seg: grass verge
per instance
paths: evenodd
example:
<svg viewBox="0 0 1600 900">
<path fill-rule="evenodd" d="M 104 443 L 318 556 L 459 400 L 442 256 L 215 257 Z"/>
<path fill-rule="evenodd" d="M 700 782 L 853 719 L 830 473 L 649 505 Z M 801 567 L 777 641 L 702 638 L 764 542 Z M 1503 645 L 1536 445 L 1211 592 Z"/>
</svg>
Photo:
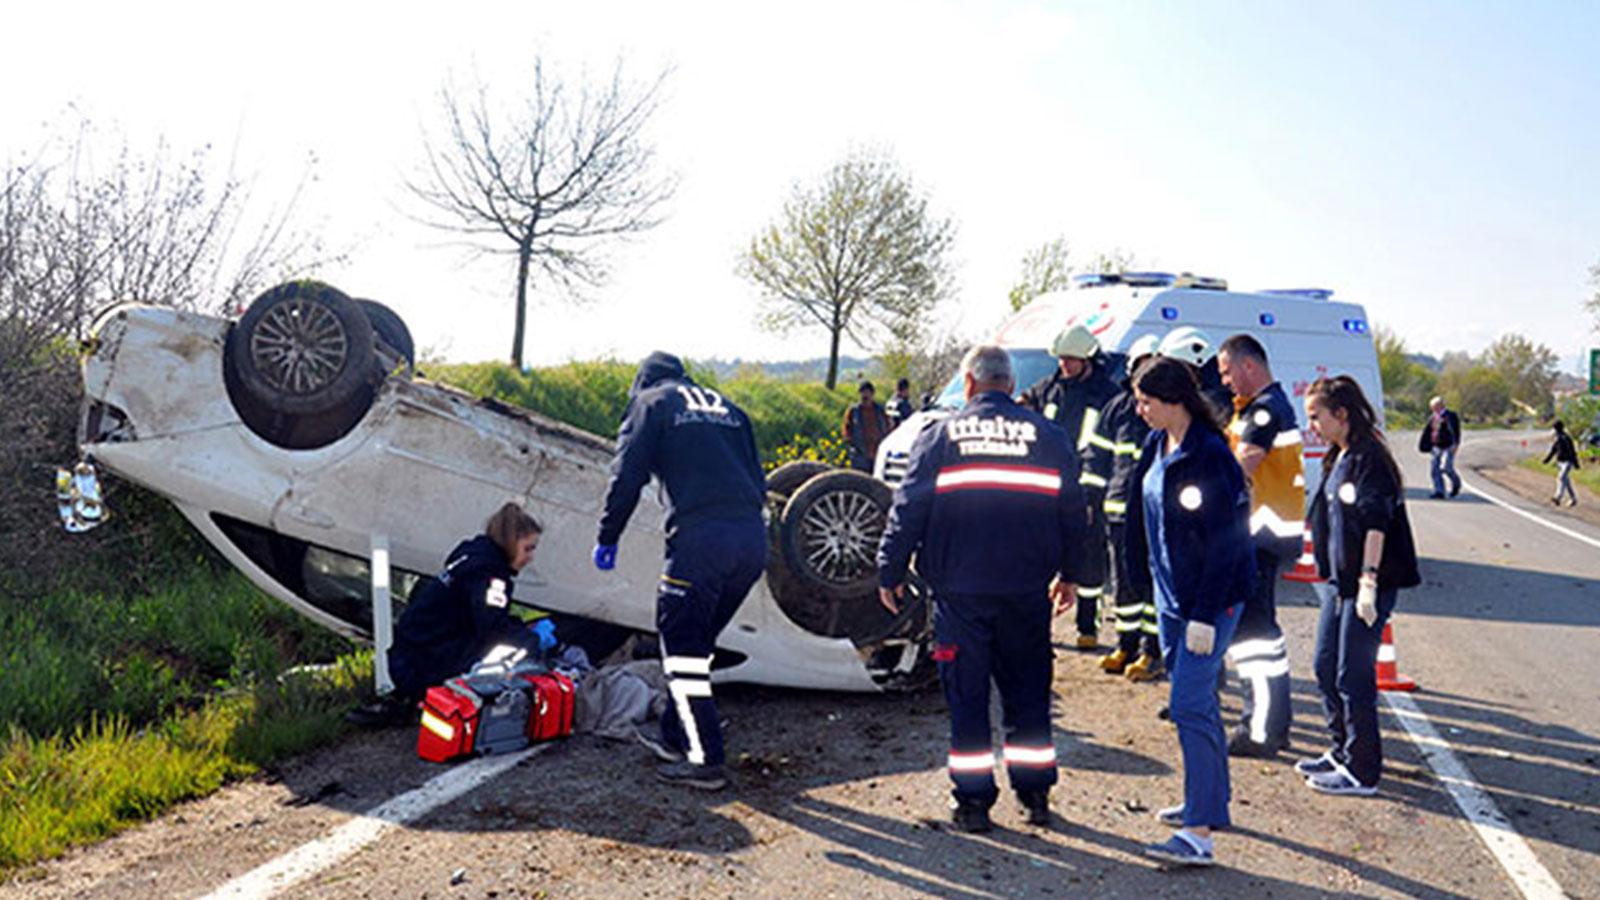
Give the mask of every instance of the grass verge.
<svg viewBox="0 0 1600 900">
<path fill-rule="evenodd" d="M 260 593 L 239 574 L 197 567 L 153 590 L 131 593 L 68 589 L 0 600 L 0 871 L 17 868 L 105 836 L 153 816 L 174 803 L 208 794 L 229 780 L 334 739 L 343 730 L 342 714 L 371 681 L 371 652 L 352 653 L 352 645 Z M 333 663 L 299 669 L 304 663 Z"/>
</svg>

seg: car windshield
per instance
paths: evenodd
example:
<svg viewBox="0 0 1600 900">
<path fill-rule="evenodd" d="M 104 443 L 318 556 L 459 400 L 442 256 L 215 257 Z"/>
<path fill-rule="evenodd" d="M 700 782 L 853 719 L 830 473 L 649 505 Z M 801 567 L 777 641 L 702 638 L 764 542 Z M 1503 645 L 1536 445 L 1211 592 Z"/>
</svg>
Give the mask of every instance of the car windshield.
<svg viewBox="0 0 1600 900">
<path fill-rule="evenodd" d="M 1057 367 L 1057 359 L 1046 350 L 1016 348 L 1008 350 L 1016 380 L 1017 395 L 1050 376 Z M 965 405 L 963 382 L 958 371 L 947 384 L 935 402 L 935 408 L 957 410 Z M 1105 358 L 1115 380 L 1121 377 L 1122 354 L 1109 354 Z"/>
</svg>

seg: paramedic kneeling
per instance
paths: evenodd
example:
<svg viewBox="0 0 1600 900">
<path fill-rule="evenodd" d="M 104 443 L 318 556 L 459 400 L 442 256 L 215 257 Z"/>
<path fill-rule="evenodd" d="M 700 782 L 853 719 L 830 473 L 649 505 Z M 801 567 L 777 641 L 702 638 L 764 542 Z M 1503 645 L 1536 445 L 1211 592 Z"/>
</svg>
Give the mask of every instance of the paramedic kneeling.
<svg viewBox="0 0 1600 900">
<path fill-rule="evenodd" d="M 466 671 L 498 645 L 509 645 L 533 651 L 555 643 L 547 622 L 531 628 L 510 612 L 513 582 L 518 572 L 530 562 L 543 529 L 536 520 L 517 504 L 508 502 L 489 518 L 484 533 L 461 543 L 450 553 L 440 574 L 416 588 L 397 623 L 388 661 L 395 692 L 377 703 L 353 711 L 347 718 L 357 725 L 416 724 L 415 704 L 429 688 Z"/>
<path fill-rule="evenodd" d="M 948 769 L 954 784 L 954 823 L 965 832 L 989 830 L 988 811 L 997 798 L 989 709 L 991 679 L 999 690 L 1005 722 L 1004 758 L 1010 782 L 1033 825 L 1050 824 L 1048 793 L 1058 776 L 1051 730 L 1051 600 L 1058 614 L 1071 607 L 1083 568 L 1088 521 L 1079 487 L 1079 461 L 1066 431 L 1010 399 L 1015 383 L 1008 353 L 997 346 L 980 346 L 970 351 L 961 363 L 967 404 L 962 412 L 922 432 L 911 449 L 907 473 L 896 493 L 878 555 L 881 602 L 894 611 L 903 595 L 909 560 L 916 554 L 918 573 L 929 585 L 934 603 L 934 652 L 952 718 Z"/>
<path fill-rule="evenodd" d="M 723 737 L 710 681 L 715 642 L 766 567 L 767 537 L 761 515 L 766 491 L 750 422 L 743 411 L 714 390 L 694 384 L 678 358 L 658 351 L 644 360 L 633 385 L 621 428 L 593 560 L 599 569 L 608 570 L 615 566 L 618 542 L 643 488 L 653 475 L 661 479 L 667 497 L 665 566 L 658 585 L 656 619 L 671 702 L 662 717 L 659 741 L 642 733 L 638 736 L 661 761 L 656 774 L 664 781 L 712 791 L 725 787 Z"/>
<path fill-rule="evenodd" d="M 1183 764 L 1184 796 L 1182 805 L 1160 810 L 1158 819 L 1181 829 L 1165 843 L 1145 846 L 1146 855 L 1181 865 L 1212 865 L 1211 830 L 1230 826 L 1228 755 L 1216 684 L 1242 608 L 1252 586 L 1254 563 L 1248 525 L 1250 497 L 1242 473 L 1225 440 L 1212 404 L 1203 398 L 1192 370 L 1182 362 L 1163 357 L 1143 365 L 1132 379 L 1139 411 L 1153 430 L 1142 449 L 1128 504 L 1125 541 L 1130 557 L 1145 564 L 1129 566 L 1130 577 L 1152 583 L 1158 609 L 1160 642 L 1170 676 L 1170 716 L 1177 729 Z"/>
</svg>

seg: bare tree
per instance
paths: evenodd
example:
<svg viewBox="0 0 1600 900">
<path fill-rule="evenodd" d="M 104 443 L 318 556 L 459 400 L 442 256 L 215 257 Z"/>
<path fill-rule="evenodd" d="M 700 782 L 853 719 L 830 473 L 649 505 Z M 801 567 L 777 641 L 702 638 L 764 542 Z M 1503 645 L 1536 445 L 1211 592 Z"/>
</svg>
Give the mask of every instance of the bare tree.
<svg viewBox="0 0 1600 900">
<path fill-rule="evenodd" d="M 883 335 L 898 343 L 913 343 L 928 314 L 949 291 L 947 254 L 955 236 L 952 222 L 929 216 L 927 200 L 891 160 L 873 155 L 855 155 L 833 166 L 820 183 L 810 187 L 796 185 L 778 218 L 757 234 L 739 260 L 739 272 L 764 290 L 762 325 L 780 333 L 803 327 L 822 327 L 830 336 L 827 388 L 836 385 L 841 337 L 848 336 L 863 348 Z"/>
<path fill-rule="evenodd" d="M 439 92 L 442 132 L 424 138 L 425 163 L 420 177 L 406 182 L 409 192 L 431 209 L 422 223 L 458 235 L 476 253 L 515 257 L 515 311 L 511 361 L 520 368 L 523 362 L 528 286 L 535 270 L 572 295 L 603 282 L 610 268 L 603 251 L 610 240 L 645 232 L 660 223 L 659 209 L 675 192 L 675 178 L 656 174 L 655 152 L 644 133 L 657 108 L 666 73 L 642 88 L 625 80 L 620 62 L 608 83 L 598 87 L 583 83 L 573 97 L 563 82 L 546 76 L 542 61 L 535 60 L 531 93 L 510 113 L 491 106 L 488 89 L 480 82 L 464 92 L 449 83 Z"/>
</svg>

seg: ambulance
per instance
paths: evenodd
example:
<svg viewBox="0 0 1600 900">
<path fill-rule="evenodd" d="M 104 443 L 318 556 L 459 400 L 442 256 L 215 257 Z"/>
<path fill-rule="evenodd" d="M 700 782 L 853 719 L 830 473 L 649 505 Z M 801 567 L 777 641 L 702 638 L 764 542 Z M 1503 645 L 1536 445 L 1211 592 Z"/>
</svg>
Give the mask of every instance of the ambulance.
<svg viewBox="0 0 1600 900">
<path fill-rule="evenodd" d="M 1315 487 L 1320 477 L 1320 463 L 1328 447 L 1306 427 L 1302 396 L 1317 377 L 1345 374 L 1355 378 L 1382 420 L 1382 385 L 1369 321 L 1362 305 L 1334 300 L 1331 289 L 1304 288 L 1234 291 L 1224 279 L 1157 272 L 1078 275 L 1071 289 L 1042 295 L 1002 323 L 987 342 L 1006 348 L 1011 356 L 1018 394 L 1049 376 L 1058 364 L 1049 349 L 1055 337 L 1067 327 L 1081 323 L 1096 335 L 1115 380 L 1125 378 L 1126 348 L 1143 335 L 1162 336 L 1185 325 L 1201 330 L 1216 348 L 1230 335 L 1246 332 L 1259 340 L 1268 353 L 1272 373 L 1295 405 L 1304 441 L 1303 459 L 1307 484 Z M 903 480 L 912 444 L 922 429 L 953 414 L 964 405 L 962 378 L 955 372 L 931 407 L 912 415 L 880 443 L 874 475 L 892 486 Z"/>
</svg>

